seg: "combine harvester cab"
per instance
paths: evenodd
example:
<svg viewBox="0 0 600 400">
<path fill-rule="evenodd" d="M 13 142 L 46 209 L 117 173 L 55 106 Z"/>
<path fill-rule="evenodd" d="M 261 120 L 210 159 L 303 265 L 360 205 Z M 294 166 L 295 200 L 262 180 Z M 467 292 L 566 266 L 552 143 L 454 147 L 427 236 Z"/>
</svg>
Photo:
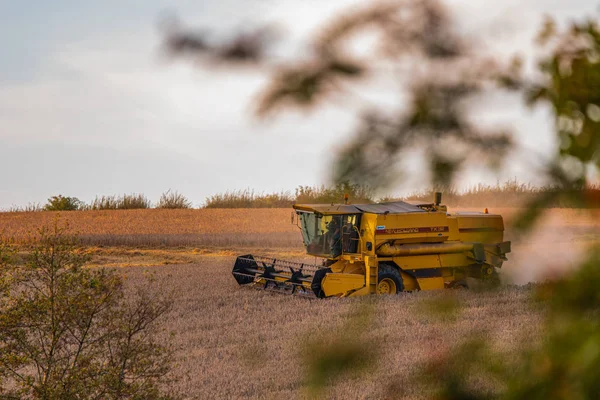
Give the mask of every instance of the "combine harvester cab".
<svg viewBox="0 0 600 400">
<path fill-rule="evenodd" d="M 502 216 L 485 212 L 448 213 L 446 206 L 440 205 L 442 194 L 436 193 L 435 202 L 414 204 L 400 202 L 354 205 L 294 205 L 307 254 L 324 259 L 321 266 L 247 255 L 238 257 L 233 269 L 233 275 L 239 284 L 278 289 L 294 294 L 313 294 L 319 297 L 341 297 L 371 294 L 394 294 L 405 291 L 468 287 L 466 279 L 497 280 L 497 273 L 510 251 L 510 242 L 503 240 L 504 227 Z"/>
</svg>

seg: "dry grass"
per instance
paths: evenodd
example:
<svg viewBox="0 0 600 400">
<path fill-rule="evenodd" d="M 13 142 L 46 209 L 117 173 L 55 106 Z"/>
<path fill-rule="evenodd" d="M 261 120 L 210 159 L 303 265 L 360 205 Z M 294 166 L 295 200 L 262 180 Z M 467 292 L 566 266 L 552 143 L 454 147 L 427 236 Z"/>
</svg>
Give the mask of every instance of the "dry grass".
<svg viewBox="0 0 600 400">
<path fill-rule="evenodd" d="M 373 202 L 373 198 L 372 191 L 368 188 L 357 185 L 351 185 L 347 183 L 329 187 L 323 186 L 299 186 L 295 189 L 295 193 L 287 192 L 283 191 L 278 193 L 258 193 L 250 189 L 224 192 L 216 194 L 207 198 L 204 204 L 204 208 L 289 208 L 295 203 L 304 204 L 308 203 L 312 204 L 319 203 L 338 203 L 343 202 L 346 194 L 357 203 L 362 202 Z"/>
<path fill-rule="evenodd" d="M 244 190 L 230 191 L 213 195 L 207 198 L 204 203 L 204 208 L 289 208 L 293 205 L 295 200 L 291 193 L 287 192 L 274 193 L 268 194 L 258 193 L 249 189 Z"/>
<path fill-rule="evenodd" d="M 422 363 L 441 354 L 446 349 L 462 341 L 473 332 L 485 332 L 489 340 L 500 350 L 512 350 L 521 339 L 538 340 L 540 336 L 541 312 L 529 306 L 527 287 L 507 287 L 496 293 L 452 292 L 465 307 L 454 322 L 443 321 L 424 311 L 424 304 L 448 294 L 425 292 L 382 298 L 312 300 L 238 287 L 231 275 L 232 257 L 205 256 L 201 261 L 192 264 L 154 268 L 164 290 L 176 290 L 175 306 L 165 322 L 172 333 L 170 340 L 176 350 L 176 365 L 174 373 L 180 380 L 172 384 L 172 389 L 181 391 L 187 398 L 300 398 L 308 396 L 305 385 L 305 361 L 311 349 L 306 347 L 311 340 L 330 342 L 340 335 L 342 327 L 361 304 L 374 300 L 372 324 L 364 335 L 365 345 L 372 344 L 377 348 L 376 362 L 366 374 L 358 376 L 342 376 L 326 394 L 326 398 L 399 398 L 396 385 L 404 389 L 407 397 L 418 397 L 423 394 L 413 375 Z M 134 281 L 142 275 L 144 268 L 126 268 L 127 280 Z"/>
</svg>

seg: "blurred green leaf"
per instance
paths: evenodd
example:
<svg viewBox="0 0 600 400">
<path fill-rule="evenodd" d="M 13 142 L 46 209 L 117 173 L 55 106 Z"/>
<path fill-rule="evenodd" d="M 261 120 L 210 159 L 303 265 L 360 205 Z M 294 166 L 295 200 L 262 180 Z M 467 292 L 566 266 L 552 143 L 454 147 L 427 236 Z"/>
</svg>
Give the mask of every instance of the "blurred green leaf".
<svg viewBox="0 0 600 400">
<path fill-rule="evenodd" d="M 317 398 L 324 397 L 324 392 L 326 388 L 337 380 L 348 375 L 360 374 L 368 370 L 371 365 L 375 362 L 377 349 L 370 345 L 367 337 L 370 325 L 373 321 L 374 309 L 369 298 L 356 306 L 346 320 L 343 326 L 334 328 L 328 336 L 312 335 L 302 349 L 302 358 L 306 367 L 306 382 L 310 398 Z"/>
<path fill-rule="evenodd" d="M 547 44 L 550 39 L 557 34 L 557 28 L 555 20 L 547 14 L 544 18 L 541 29 L 540 29 L 536 38 L 537 45 L 543 45 Z"/>
<path fill-rule="evenodd" d="M 304 108 L 311 107 L 328 95 L 338 89 L 337 80 L 341 78 L 358 78 L 364 73 L 364 69 L 358 62 L 334 57 L 328 57 L 321 60 L 311 62 L 298 66 L 282 67 L 277 71 L 267 88 L 263 90 L 259 97 L 258 104 L 255 111 L 259 117 L 264 117 L 284 107 L 299 107 Z"/>
</svg>

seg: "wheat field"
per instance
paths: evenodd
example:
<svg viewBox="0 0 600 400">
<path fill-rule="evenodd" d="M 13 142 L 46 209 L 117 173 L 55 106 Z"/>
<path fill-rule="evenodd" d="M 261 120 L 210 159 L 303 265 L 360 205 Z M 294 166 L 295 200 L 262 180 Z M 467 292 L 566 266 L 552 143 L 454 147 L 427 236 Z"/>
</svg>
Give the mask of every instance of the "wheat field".
<svg viewBox="0 0 600 400">
<path fill-rule="evenodd" d="M 548 209 L 538 227 L 525 236 L 518 236 L 510 227 L 521 211 L 517 209 L 489 209 L 505 216 L 507 239 L 513 240 L 513 250 L 500 273 L 505 285 L 495 292 L 418 292 L 385 298 L 309 299 L 239 287 L 230 273 L 237 254 L 249 252 L 265 253 L 284 258 L 302 257 L 302 245 L 298 227 L 290 224 L 290 209 L 205 209 L 201 210 L 137 210 L 16 213 L 0 213 L 0 233 L 24 244 L 37 228 L 57 221 L 68 222 L 73 231 L 78 233 L 94 258 L 91 265 L 119 266 L 129 282 L 134 283 L 149 271 L 156 274 L 160 290 L 174 293 L 174 308 L 163 320 L 165 342 L 173 345 L 175 361 L 168 389 L 188 399 L 313 398 L 307 387 L 307 366 L 318 347 L 334 344 L 345 331 L 366 347 L 377 349 L 367 370 L 330 380 L 324 398 L 430 398 L 418 382 L 420 368 L 466 338 L 477 333 L 509 356 L 522 340 L 535 341 L 542 339 L 543 308 L 533 306 L 530 301 L 531 287 L 524 284 L 566 271 L 576 265 L 586 246 L 600 242 L 600 216 L 597 210 Z M 462 306 L 461 311 L 452 321 L 427 313 L 427 304 L 450 296 Z M 354 317 L 367 304 L 370 308 L 368 329 L 353 324 Z"/>
<path fill-rule="evenodd" d="M 292 209 L 219 209 L 173 210 L 145 209 L 143 210 L 115 210 L 48 212 L 0 212 L 0 235 L 13 239 L 17 242 L 27 242 L 41 226 L 49 225 L 58 220 L 61 224 L 68 223 L 72 231 L 80 236 L 84 244 L 114 246 L 248 246 L 295 247 L 302 246 L 298 227 L 291 222 Z M 566 228 L 570 232 L 586 232 L 600 227 L 600 210 L 574 209 L 555 208 L 546 210 L 543 219 L 543 225 L 556 230 Z M 510 226 L 522 210 L 517 208 L 492 208 L 489 212 L 503 215 L 509 238 L 511 234 Z M 483 211 L 483 207 L 450 209 L 449 212 L 462 211 Z"/>
<path fill-rule="evenodd" d="M 543 313 L 529 302 L 529 287 L 510 286 L 491 293 L 455 292 L 450 294 L 464 307 L 454 321 L 448 321 L 427 312 L 426 305 L 449 294 L 438 292 L 421 292 L 385 298 L 309 299 L 238 286 L 231 274 L 233 258 L 209 256 L 194 264 L 161 267 L 154 270 L 164 291 L 176 290 L 174 310 L 166 316 L 167 338 L 175 349 L 175 367 L 170 389 L 186 398 L 211 399 L 247 399 L 254 398 L 277 399 L 312 398 L 306 387 L 307 362 L 314 353 L 314 341 L 322 345 L 333 344 L 347 329 L 360 343 L 377 349 L 372 365 L 364 373 L 341 376 L 331 382 L 323 397 L 335 399 L 428 398 L 417 383 L 419 368 L 474 333 L 482 335 L 499 350 L 508 351 L 520 340 L 541 338 L 539 328 Z M 361 329 L 348 323 L 366 302 L 371 305 L 368 329 Z M 145 268 L 127 268 L 128 280 L 133 282 L 144 274 Z"/>
<path fill-rule="evenodd" d="M 298 246 L 299 229 L 291 223 L 291 209 L 229 209 L 174 210 L 146 209 L 144 210 L 116 210 L 49 212 L 8 212 L 0 213 L 0 234 L 21 243 L 29 240 L 41 226 L 52 224 L 59 219 L 61 224 L 68 223 L 72 231 L 78 234 L 83 244 L 113 246 L 256 246 L 289 247 Z"/>
</svg>

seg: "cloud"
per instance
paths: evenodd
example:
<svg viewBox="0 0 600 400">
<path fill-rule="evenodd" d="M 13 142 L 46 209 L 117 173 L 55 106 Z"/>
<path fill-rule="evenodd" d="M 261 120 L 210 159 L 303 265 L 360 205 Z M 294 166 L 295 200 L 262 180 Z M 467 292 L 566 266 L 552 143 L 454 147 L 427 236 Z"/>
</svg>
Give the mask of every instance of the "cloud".
<svg viewBox="0 0 600 400">
<path fill-rule="evenodd" d="M 16 171 L 11 177 L 3 180 L 0 207 L 39 201 L 60 192 L 89 200 L 100 194 L 140 191 L 151 195 L 170 188 L 181 190 L 197 202 L 216 192 L 249 187 L 259 191 L 290 190 L 300 184 L 312 184 L 321 181 L 324 154 L 345 130 L 347 114 L 330 110 L 319 113 L 315 120 L 294 114 L 270 124 L 260 124 L 250 118 L 247 107 L 264 79 L 251 73 L 239 74 L 199 70 L 186 65 L 166 65 L 160 62 L 154 40 L 141 47 L 105 40 L 102 48 L 92 43 L 71 44 L 51 57 L 43 76 L 31 81 L 5 84 L 0 87 L 0 112 L 3 148 L 0 163 L 1 169 Z"/>
<path fill-rule="evenodd" d="M 83 198 L 92 198 L 97 194 L 138 190 L 150 193 L 172 188 L 188 193 L 196 202 L 215 192 L 247 187 L 268 191 L 294 188 L 298 185 L 320 183 L 326 179 L 331 155 L 353 130 L 354 116 L 346 105 L 327 107 L 315 114 L 292 113 L 265 125 L 251 119 L 249 105 L 265 78 L 248 71 L 209 71 L 163 60 L 159 53 L 160 38 L 155 29 L 156 19 L 168 4 L 164 1 L 138 2 L 139 9 L 123 9 L 120 2 L 110 0 L 99 5 L 80 5 L 65 14 L 46 7 L 30 14 L 26 7 L 11 15 L 12 22 L 0 29 L 3 44 L 11 47 L 14 58 L 0 80 L 0 136 L 3 145 L 0 168 L 14 173 L 0 185 L 0 207 L 41 200 L 62 190 Z M 473 0 L 450 0 L 468 32 L 483 32 L 506 52 L 531 41 L 530 33 L 543 11 L 583 16 L 593 8 L 583 0 L 522 3 L 512 0 L 494 5 Z M 324 20 L 357 1 L 336 0 L 331 2 L 258 2 L 247 8 L 249 15 L 266 22 L 279 21 L 290 33 L 294 46 Z M 549 125 L 543 111 L 531 116 L 515 101 L 480 105 L 481 119 L 493 123 L 504 119 L 521 132 L 522 142 L 530 147 L 547 143 Z M 223 28 L 214 21 L 227 21 L 228 26 L 241 26 L 246 11 L 235 1 L 220 3 L 186 1 L 172 7 L 188 25 L 210 25 L 215 31 Z M 362 93 L 367 98 L 386 103 L 387 97 L 372 94 L 378 89 Z M 18 61 L 31 73 L 17 74 Z M 25 56 L 34 49 L 37 55 L 34 60 Z"/>
</svg>

